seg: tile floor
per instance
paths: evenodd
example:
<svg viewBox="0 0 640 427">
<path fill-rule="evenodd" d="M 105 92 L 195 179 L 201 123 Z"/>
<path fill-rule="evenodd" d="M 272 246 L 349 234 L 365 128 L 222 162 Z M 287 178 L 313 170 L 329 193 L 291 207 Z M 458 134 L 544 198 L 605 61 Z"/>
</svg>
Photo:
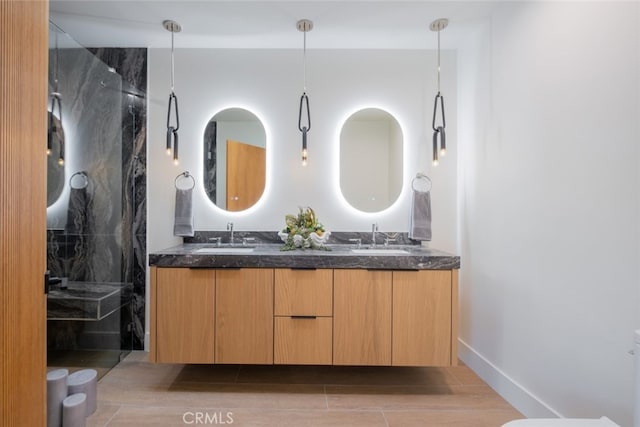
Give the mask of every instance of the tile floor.
<svg viewBox="0 0 640 427">
<path fill-rule="evenodd" d="M 87 421 L 87 427 L 216 425 L 299 427 L 331 426 L 402 427 L 420 426 L 495 427 L 522 416 L 464 365 L 448 368 L 419 368 L 288 366 L 183 365 L 149 364 L 146 352 L 133 352 L 98 382 L 98 409 Z"/>
</svg>

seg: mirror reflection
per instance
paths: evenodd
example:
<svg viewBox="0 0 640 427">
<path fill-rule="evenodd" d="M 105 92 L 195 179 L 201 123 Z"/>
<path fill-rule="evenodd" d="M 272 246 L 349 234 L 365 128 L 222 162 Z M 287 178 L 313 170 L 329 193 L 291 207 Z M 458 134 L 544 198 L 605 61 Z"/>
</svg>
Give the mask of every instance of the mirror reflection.
<svg viewBox="0 0 640 427">
<path fill-rule="evenodd" d="M 264 192 L 266 173 L 266 133 L 264 127 L 258 118 L 250 111 L 240 108 L 229 108 L 216 113 L 206 126 L 204 136 L 204 175 L 203 180 L 206 193 L 212 202 L 222 209 L 229 211 L 241 211 L 249 208 L 255 204 Z"/>
<path fill-rule="evenodd" d="M 401 127 L 395 118 L 386 111 L 376 108 L 368 108 L 357 111 L 348 118 L 343 125 L 340 136 L 340 188 L 347 202 L 357 209 L 364 212 L 379 212 L 391 206 L 398 198 L 402 189 L 403 149 L 403 136 Z"/>
<path fill-rule="evenodd" d="M 60 196 L 64 187 L 65 181 L 65 172 L 64 163 L 60 161 L 60 156 L 61 150 L 64 145 L 64 132 L 60 121 L 56 116 L 49 112 L 48 146 L 47 167 L 47 207 L 51 206 Z"/>
</svg>

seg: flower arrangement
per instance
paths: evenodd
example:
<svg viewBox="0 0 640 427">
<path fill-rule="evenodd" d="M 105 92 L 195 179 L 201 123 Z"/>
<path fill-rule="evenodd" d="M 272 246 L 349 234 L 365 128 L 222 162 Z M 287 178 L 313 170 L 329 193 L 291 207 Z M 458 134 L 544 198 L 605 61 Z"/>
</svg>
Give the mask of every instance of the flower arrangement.
<svg viewBox="0 0 640 427">
<path fill-rule="evenodd" d="M 281 249 L 282 251 L 293 250 L 298 248 L 303 249 L 309 248 L 329 250 L 324 245 L 330 234 L 318 220 L 312 208 L 307 207 L 305 208 L 300 208 L 297 215 L 289 214 L 285 215 L 285 221 L 286 227 L 278 234 L 285 244 Z"/>
</svg>

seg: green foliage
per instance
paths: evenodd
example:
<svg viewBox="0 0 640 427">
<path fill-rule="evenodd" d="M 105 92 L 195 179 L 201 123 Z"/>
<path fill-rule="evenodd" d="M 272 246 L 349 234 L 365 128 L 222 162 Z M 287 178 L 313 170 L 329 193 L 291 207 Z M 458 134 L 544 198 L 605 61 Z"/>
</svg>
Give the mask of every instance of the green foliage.
<svg viewBox="0 0 640 427">
<path fill-rule="evenodd" d="M 285 245 L 280 249 L 284 251 L 288 250 L 312 248 L 330 250 L 323 246 L 314 245 L 310 238 L 311 233 L 315 233 L 321 238 L 325 232 L 324 226 L 318 221 L 315 213 L 311 207 L 305 208 L 299 208 L 298 215 L 289 214 L 285 215 L 285 221 L 286 227 L 281 231 L 288 234 Z M 300 235 L 305 243 L 300 247 L 296 247 L 294 237 Z"/>
</svg>

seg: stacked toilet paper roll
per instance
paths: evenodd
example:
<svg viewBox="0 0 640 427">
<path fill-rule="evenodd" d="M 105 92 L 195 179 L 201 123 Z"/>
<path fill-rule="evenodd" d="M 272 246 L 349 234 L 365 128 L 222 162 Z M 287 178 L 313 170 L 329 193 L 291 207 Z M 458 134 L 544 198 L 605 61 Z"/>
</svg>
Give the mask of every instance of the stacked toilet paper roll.
<svg viewBox="0 0 640 427">
<path fill-rule="evenodd" d="M 68 373 L 68 369 L 58 369 L 47 372 L 47 427 L 60 427 L 62 424 L 62 402 L 68 395 L 68 388 L 67 383 Z"/>
<path fill-rule="evenodd" d="M 86 427 L 86 411 L 87 397 L 85 393 L 76 393 L 70 395 L 63 400 L 62 405 L 62 427 Z"/>
<path fill-rule="evenodd" d="M 47 427 L 86 427 L 86 417 L 94 413 L 97 407 L 97 372 L 92 369 L 79 370 L 69 375 L 68 369 L 58 369 L 47 372 Z"/>
<path fill-rule="evenodd" d="M 86 416 L 89 416 L 94 413 L 97 407 L 97 372 L 92 369 L 83 369 L 70 374 L 67 381 L 69 394 L 80 393 L 86 394 Z"/>
</svg>

